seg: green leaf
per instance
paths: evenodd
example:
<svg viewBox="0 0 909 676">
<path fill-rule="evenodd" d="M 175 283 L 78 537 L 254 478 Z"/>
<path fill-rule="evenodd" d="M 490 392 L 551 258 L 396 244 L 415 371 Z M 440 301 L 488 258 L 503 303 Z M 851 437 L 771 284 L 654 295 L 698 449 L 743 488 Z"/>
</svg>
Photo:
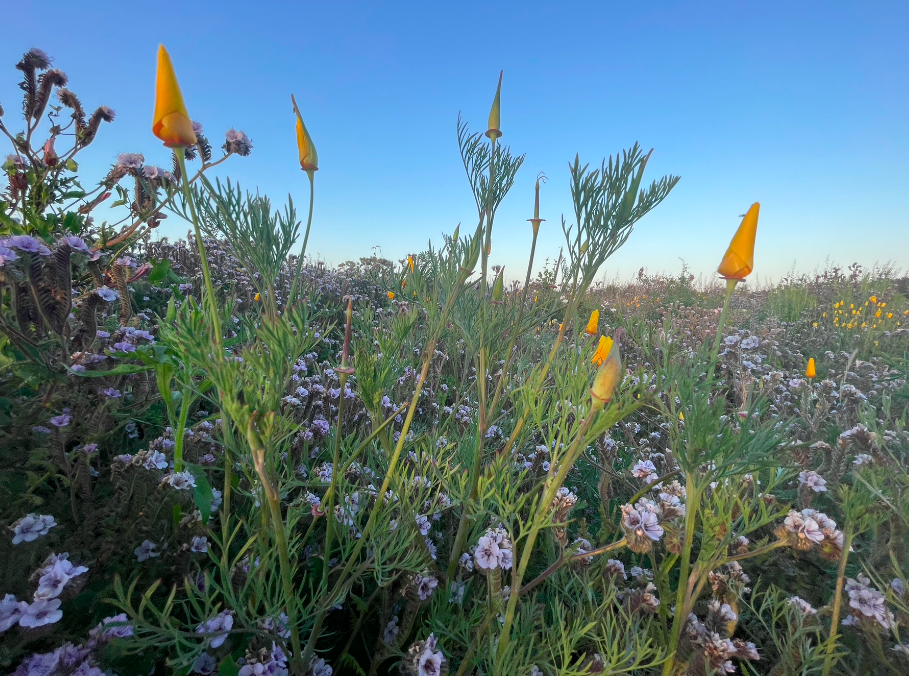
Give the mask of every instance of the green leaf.
<svg viewBox="0 0 909 676">
<path fill-rule="evenodd" d="M 74 159 L 70 158 L 66 163 L 66 169 L 69 171 L 74 172 L 78 171 L 78 163 Z"/>
<path fill-rule="evenodd" d="M 197 465 L 186 463 L 186 469 L 194 476 L 196 483 L 193 491 L 194 503 L 201 513 L 203 522 L 207 524 L 211 515 L 211 505 L 213 498 L 213 492 L 203 468 Z"/>
<path fill-rule="evenodd" d="M 172 518 L 173 526 L 175 530 L 179 527 L 180 520 L 182 519 L 182 510 L 181 505 L 177 504 L 173 506 L 172 514 Z"/>
<path fill-rule="evenodd" d="M 156 285 L 158 284 L 167 278 L 170 271 L 170 261 L 167 259 L 162 259 L 154 264 L 154 265 L 148 279 L 149 283 Z"/>
<path fill-rule="evenodd" d="M 218 676 L 238 676 L 240 667 L 236 660 L 231 656 L 227 656 L 220 662 L 218 669 Z"/>
<path fill-rule="evenodd" d="M 77 235 L 82 229 L 83 220 L 79 215 L 73 212 L 68 212 L 63 219 L 63 228 Z"/>
</svg>

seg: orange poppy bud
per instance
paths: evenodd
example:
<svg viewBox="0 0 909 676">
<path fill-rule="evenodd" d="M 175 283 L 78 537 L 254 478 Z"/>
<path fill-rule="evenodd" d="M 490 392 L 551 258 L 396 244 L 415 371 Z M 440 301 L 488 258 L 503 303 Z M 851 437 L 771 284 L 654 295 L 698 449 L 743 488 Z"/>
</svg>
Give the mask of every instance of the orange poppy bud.
<svg viewBox="0 0 909 676">
<path fill-rule="evenodd" d="M 391 291 L 388 291 L 387 294 L 389 300 L 393 300 L 395 297 L 395 293 Z"/>
<path fill-rule="evenodd" d="M 254 297 L 254 301 L 257 302 L 260 300 L 260 293 L 256 293 Z"/>
<path fill-rule="evenodd" d="M 591 362 L 597 366 L 603 365 L 602 364 L 608 356 L 613 343 L 612 337 L 600 336 L 599 342 L 596 350 L 592 358 Z"/>
<path fill-rule="evenodd" d="M 725 278 L 743 280 L 752 272 L 754 263 L 754 250 L 760 205 L 756 202 L 748 209 L 724 256 L 718 269 L 718 273 Z"/>
<path fill-rule="evenodd" d="M 315 147 L 303 120 L 294 98 L 292 94 L 292 100 L 296 117 L 296 135 L 301 169 L 308 172 L 313 172 L 318 170 L 318 155 Z"/>
<path fill-rule="evenodd" d="M 593 397 L 604 403 L 610 401 L 617 386 L 622 382 L 622 366 L 619 345 L 615 341 L 611 341 L 608 354 L 597 370 L 590 392 Z"/>
<path fill-rule="evenodd" d="M 806 378 L 812 379 L 816 377 L 815 359 L 810 358 L 807 366 L 805 374 Z"/>
<path fill-rule="evenodd" d="M 185 147 L 195 145 L 197 141 L 189 115 L 186 108 L 170 57 L 164 46 L 159 45 L 156 85 L 156 102 L 152 129 L 155 136 L 164 142 L 166 147 Z"/>
<path fill-rule="evenodd" d="M 415 265 L 413 256 L 408 254 L 407 258 L 407 262 L 410 272 L 413 273 L 415 269 Z"/>
<path fill-rule="evenodd" d="M 494 140 L 504 135 L 500 130 L 500 97 L 503 72 L 501 70 L 496 93 L 489 117 L 488 122 L 488 130 L 485 135 L 491 139 Z"/>
<path fill-rule="evenodd" d="M 598 332 L 599 310 L 595 309 L 591 314 L 588 323 L 586 327 L 586 333 L 590 335 L 596 335 Z"/>
</svg>

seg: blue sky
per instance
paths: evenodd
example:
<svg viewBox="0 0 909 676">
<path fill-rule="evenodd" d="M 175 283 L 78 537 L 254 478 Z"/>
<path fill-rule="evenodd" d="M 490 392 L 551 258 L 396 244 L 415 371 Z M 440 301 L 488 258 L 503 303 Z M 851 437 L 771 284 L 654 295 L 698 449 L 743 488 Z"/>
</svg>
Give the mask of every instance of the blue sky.
<svg viewBox="0 0 909 676">
<path fill-rule="evenodd" d="M 24 0 L 4 8 L 6 29 L 0 50 L 0 96 L 7 123 L 14 128 L 19 99 L 14 65 L 24 50 L 36 45 L 52 55 L 88 108 L 107 103 L 119 114 L 80 159 L 85 177 L 100 177 L 119 152 L 143 152 L 150 163 L 167 164 L 167 152 L 151 134 L 157 44 L 164 43 L 171 53 L 191 115 L 219 145 L 230 126 L 247 131 L 255 147 L 250 158 L 232 158 L 221 172 L 282 202 L 289 192 L 302 211 L 306 204 L 305 176 L 297 164 L 290 93 L 294 93 L 321 156 L 310 252 L 334 263 L 378 252 L 394 260 L 477 218 L 456 146 L 455 125 L 459 110 L 477 131 L 484 129 L 499 70 L 505 70 L 502 98 L 503 141 L 528 157 L 497 219 L 492 259 L 522 278 L 529 249 L 534 179 L 541 170 L 552 179 L 543 189 L 539 261 L 559 254 L 561 214 L 570 215 L 567 163 L 576 154 L 593 163 L 637 141 L 655 151 L 647 170 L 650 178 L 670 172 L 683 178 L 667 200 L 639 224 L 627 245 L 607 262 L 604 272 L 625 277 L 639 270 L 678 272 L 683 258 L 695 274 L 712 274 L 739 220 L 752 201 L 762 202 L 754 279 L 776 279 L 792 268 L 811 272 L 828 258 L 839 264 L 893 261 L 900 266 L 909 258 L 909 43 L 907 2 L 613 2 L 288 2 L 80 3 Z M 172 216 L 160 232 L 173 237 L 188 230 Z"/>
</svg>

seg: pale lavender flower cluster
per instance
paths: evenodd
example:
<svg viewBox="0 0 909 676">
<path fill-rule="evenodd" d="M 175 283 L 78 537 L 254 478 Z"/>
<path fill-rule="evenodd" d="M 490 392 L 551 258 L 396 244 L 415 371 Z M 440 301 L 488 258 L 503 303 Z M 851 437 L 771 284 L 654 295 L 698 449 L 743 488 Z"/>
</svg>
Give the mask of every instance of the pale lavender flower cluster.
<svg viewBox="0 0 909 676">
<path fill-rule="evenodd" d="M 480 537 L 473 551 L 473 559 L 479 569 L 486 571 L 498 568 L 505 570 L 511 569 L 513 560 L 512 543 L 508 534 L 504 528 L 489 528 L 484 535 Z"/>
<path fill-rule="evenodd" d="M 62 601 L 59 597 L 70 581 L 88 571 L 87 567 L 73 565 L 68 559 L 68 553 L 50 555 L 35 575 L 38 579 L 38 586 L 31 604 L 19 600 L 13 594 L 7 594 L 0 603 L 0 634 L 17 624 L 24 629 L 32 629 L 55 623 L 62 619 L 63 613 L 60 609 Z"/>
<path fill-rule="evenodd" d="M 844 540 L 843 532 L 838 530 L 834 521 L 824 514 L 813 509 L 804 509 L 799 512 L 791 510 L 784 521 L 783 529 L 794 537 L 793 545 L 802 550 L 808 550 L 814 545 L 820 545 L 822 554 L 834 559 L 842 549 Z"/>
<path fill-rule="evenodd" d="M 847 578 L 844 589 L 848 595 L 851 615 L 843 620 L 844 625 L 857 625 L 864 619 L 877 621 L 883 628 L 888 629 L 894 624 L 894 614 L 887 609 L 885 596 L 879 591 L 870 586 L 870 580 L 866 575 L 858 574 L 857 579 Z"/>
<path fill-rule="evenodd" d="M 633 506 L 629 504 L 622 506 L 621 510 L 623 514 L 622 525 L 628 541 L 628 547 L 633 551 L 641 552 L 649 550 L 653 542 L 660 540 L 664 534 L 664 530 L 660 523 L 660 508 L 653 501 L 643 498 Z"/>
<path fill-rule="evenodd" d="M 417 676 L 441 676 L 446 659 L 441 651 L 437 649 L 437 640 L 433 633 L 428 638 L 412 645 L 408 651 L 404 665 L 408 672 Z"/>
<path fill-rule="evenodd" d="M 286 655 L 276 643 L 272 642 L 270 650 L 264 648 L 255 653 L 248 650 L 243 665 L 239 670 L 238 676 L 286 676 L 288 672 Z"/>
<path fill-rule="evenodd" d="M 196 629 L 196 633 L 203 634 L 207 634 L 206 639 L 211 648 L 218 648 L 224 643 L 229 633 L 233 626 L 233 612 L 226 610 L 219 613 L 210 619 L 199 625 Z"/>
<path fill-rule="evenodd" d="M 54 517 L 50 515 L 38 515 L 30 513 L 21 518 L 10 527 L 14 534 L 12 541 L 13 546 L 24 542 L 31 542 L 40 537 L 47 535 L 50 529 L 57 525 Z"/>
<path fill-rule="evenodd" d="M 826 485 L 826 480 L 821 475 L 814 471 L 808 470 L 799 472 L 799 483 L 809 489 L 815 492 L 824 492 L 827 490 Z"/>
</svg>

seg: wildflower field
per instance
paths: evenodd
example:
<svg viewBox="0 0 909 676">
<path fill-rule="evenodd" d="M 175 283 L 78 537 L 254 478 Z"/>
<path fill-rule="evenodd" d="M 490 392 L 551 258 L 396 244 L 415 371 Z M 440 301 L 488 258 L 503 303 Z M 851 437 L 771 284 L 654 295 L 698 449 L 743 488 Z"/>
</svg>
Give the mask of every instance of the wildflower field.
<svg viewBox="0 0 909 676">
<path fill-rule="evenodd" d="M 702 285 L 689 275 L 647 275 L 623 284 L 603 283 L 607 262 L 649 210 L 670 209 L 677 176 L 645 177 L 649 153 L 636 144 L 594 164 L 574 158 L 563 176 L 539 177 L 526 231 L 531 250 L 525 276 L 510 282 L 493 256 L 496 214 L 525 159 L 503 143 L 500 76 L 486 129 L 475 134 L 459 117 L 456 140 L 476 204 L 476 220 L 397 262 L 373 256 L 330 268 L 305 257 L 318 191 L 319 157 L 296 100 L 288 100 L 288 134 L 295 123 L 302 183 L 310 198 L 304 212 L 205 174 L 218 164 L 242 161 L 254 148 L 247 134 L 231 128 L 221 145 L 188 114 L 169 55 L 160 48 L 153 134 L 173 152 L 172 167 L 151 166 L 140 153 L 122 153 L 104 177 L 81 177 L 76 159 L 116 117 L 109 107 L 85 108 L 46 53 L 32 48 L 17 65 L 23 110 L 0 109 L 0 130 L 7 145 L 0 206 L 0 671 L 20 676 L 369 674 L 545 676 L 763 674 L 909 674 L 909 435 L 906 428 L 909 399 L 909 281 L 890 268 L 832 267 L 760 289 L 750 283 L 761 207 L 756 202 L 716 248 L 718 281 Z M 567 184 L 573 205 L 560 251 L 537 251 L 546 196 Z M 165 217 L 185 223 L 188 238 L 173 243 L 154 233 Z"/>
</svg>

